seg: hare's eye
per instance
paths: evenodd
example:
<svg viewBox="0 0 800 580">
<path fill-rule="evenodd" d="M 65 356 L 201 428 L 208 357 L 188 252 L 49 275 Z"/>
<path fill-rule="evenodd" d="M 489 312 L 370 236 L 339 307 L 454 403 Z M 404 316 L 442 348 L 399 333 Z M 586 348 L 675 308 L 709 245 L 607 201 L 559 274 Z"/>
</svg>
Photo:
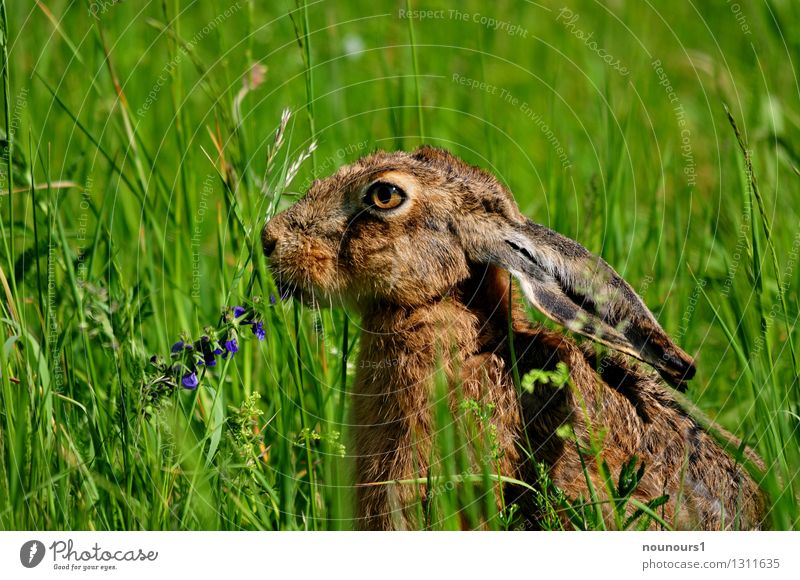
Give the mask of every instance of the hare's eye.
<svg viewBox="0 0 800 580">
<path fill-rule="evenodd" d="M 384 182 L 376 182 L 370 186 L 367 192 L 367 202 L 378 209 L 387 210 L 396 208 L 402 204 L 406 198 L 405 192 L 398 187 L 392 184 Z"/>
</svg>

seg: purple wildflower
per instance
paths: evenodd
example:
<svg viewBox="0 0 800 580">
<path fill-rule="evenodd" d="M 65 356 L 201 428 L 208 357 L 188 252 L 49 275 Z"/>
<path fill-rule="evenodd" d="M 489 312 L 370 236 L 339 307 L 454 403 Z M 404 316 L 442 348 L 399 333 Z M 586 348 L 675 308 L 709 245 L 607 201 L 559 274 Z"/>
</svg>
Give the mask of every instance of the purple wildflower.
<svg viewBox="0 0 800 580">
<path fill-rule="evenodd" d="M 194 390 L 198 385 L 199 383 L 198 377 L 194 371 L 189 374 L 183 376 L 182 381 L 181 380 L 183 387 Z"/>
<path fill-rule="evenodd" d="M 277 299 L 275 295 L 274 294 L 270 294 L 269 299 L 271 305 L 275 305 L 277 303 Z"/>
<path fill-rule="evenodd" d="M 237 353 L 239 349 L 238 350 L 238 346 L 236 338 L 233 338 L 225 342 L 225 348 L 228 353 L 233 354 Z"/>
<path fill-rule="evenodd" d="M 218 348 L 215 349 L 210 339 L 207 335 L 203 335 L 200 340 L 199 346 L 199 350 L 202 355 L 204 365 L 207 367 L 212 367 L 216 365 L 215 356 L 223 352 Z"/>
<path fill-rule="evenodd" d="M 217 362 L 215 358 L 216 351 L 212 352 L 210 350 L 204 353 L 204 361 L 205 366 L 210 367 L 216 366 Z"/>
<path fill-rule="evenodd" d="M 243 315 L 246 311 L 246 309 L 240 306 L 234 306 L 233 309 L 233 314 L 234 318 L 238 318 Z"/>
<path fill-rule="evenodd" d="M 181 352 L 184 348 L 186 344 L 182 341 L 177 341 L 171 348 L 171 352 L 173 353 L 177 353 Z"/>
<path fill-rule="evenodd" d="M 264 340 L 266 335 L 265 331 L 263 327 L 263 321 L 258 321 L 253 323 L 251 328 L 253 333 L 260 341 Z"/>
</svg>

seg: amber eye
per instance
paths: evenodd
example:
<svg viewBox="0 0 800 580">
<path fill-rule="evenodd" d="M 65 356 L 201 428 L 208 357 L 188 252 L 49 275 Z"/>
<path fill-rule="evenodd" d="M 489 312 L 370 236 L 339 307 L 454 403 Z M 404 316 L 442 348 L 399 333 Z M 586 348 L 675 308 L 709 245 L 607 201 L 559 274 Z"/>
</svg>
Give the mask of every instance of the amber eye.
<svg viewBox="0 0 800 580">
<path fill-rule="evenodd" d="M 404 191 L 398 187 L 392 184 L 384 182 L 376 182 L 370 186 L 367 192 L 367 201 L 373 206 L 379 209 L 385 210 L 394 209 L 401 205 L 405 201 L 406 195 Z"/>
</svg>

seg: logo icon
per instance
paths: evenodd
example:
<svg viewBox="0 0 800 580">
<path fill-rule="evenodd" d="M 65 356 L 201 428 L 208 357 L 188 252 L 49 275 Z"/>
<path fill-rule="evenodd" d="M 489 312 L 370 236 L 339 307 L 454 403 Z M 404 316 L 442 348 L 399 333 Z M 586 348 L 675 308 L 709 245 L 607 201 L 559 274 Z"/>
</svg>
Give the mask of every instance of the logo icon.
<svg viewBox="0 0 800 580">
<path fill-rule="evenodd" d="M 40 564 L 45 555 L 45 547 L 43 543 L 37 540 L 32 540 L 24 543 L 20 550 L 20 560 L 23 566 L 27 568 L 33 568 Z"/>
</svg>

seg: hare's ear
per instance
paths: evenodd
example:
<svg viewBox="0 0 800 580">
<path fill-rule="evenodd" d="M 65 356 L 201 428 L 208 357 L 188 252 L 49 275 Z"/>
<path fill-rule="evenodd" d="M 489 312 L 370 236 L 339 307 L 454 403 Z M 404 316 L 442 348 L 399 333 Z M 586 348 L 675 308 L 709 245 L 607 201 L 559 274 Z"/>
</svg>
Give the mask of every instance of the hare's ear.
<svg viewBox="0 0 800 580">
<path fill-rule="evenodd" d="M 673 343 L 635 292 L 606 262 L 590 253 L 580 244 L 545 227 L 529 221 L 501 228 L 502 233 L 483 242 L 484 258 L 510 271 L 518 280 L 527 299 L 539 310 L 549 318 L 569 329 L 615 349 L 633 356 L 653 366 L 667 380 L 674 385 L 680 387 L 694 376 L 695 370 L 692 358 Z"/>
</svg>

